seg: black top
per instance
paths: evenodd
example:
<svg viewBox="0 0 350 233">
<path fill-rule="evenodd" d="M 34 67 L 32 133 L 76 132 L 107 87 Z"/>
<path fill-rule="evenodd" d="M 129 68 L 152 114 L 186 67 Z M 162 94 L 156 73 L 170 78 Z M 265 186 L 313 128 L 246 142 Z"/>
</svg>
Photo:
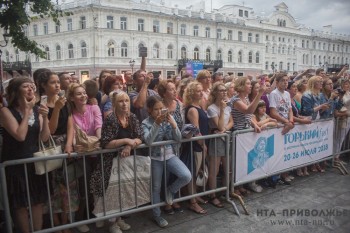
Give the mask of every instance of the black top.
<svg viewBox="0 0 350 233">
<path fill-rule="evenodd" d="M 60 109 L 58 123 L 56 131 L 51 135 L 62 135 L 67 133 L 67 123 L 69 114 L 68 113 L 68 108 L 66 104 L 61 110 Z M 49 107 L 48 119 L 50 120 L 52 115 L 53 111 L 54 108 Z"/>
<path fill-rule="evenodd" d="M 28 131 L 25 138 L 23 142 L 18 141 L 7 132 L 5 128 L 3 131 L 3 138 L 2 157 L 2 161 L 29 158 L 33 157 L 33 153 L 39 151 L 39 145 L 38 143 L 40 131 L 39 115 L 37 106 L 34 106 L 33 110 L 35 122 L 32 126 L 28 125 Z M 9 108 L 9 109 L 19 124 L 22 122 L 22 118 L 19 112 L 13 108 Z"/>
</svg>

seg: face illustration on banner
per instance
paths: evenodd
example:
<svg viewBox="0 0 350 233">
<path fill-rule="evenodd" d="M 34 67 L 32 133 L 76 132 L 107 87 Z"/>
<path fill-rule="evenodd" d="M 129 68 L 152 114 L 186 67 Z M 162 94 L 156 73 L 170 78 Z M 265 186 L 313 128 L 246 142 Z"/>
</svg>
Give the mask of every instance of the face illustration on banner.
<svg viewBox="0 0 350 233">
<path fill-rule="evenodd" d="M 255 169 L 263 167 L 266 162 L 269 158 L 273 156 L 274 152 L 274 135 L 271 136 L 267 138 L 265 137 L 260 137 L 255 144 L 253 149 L 248 153 L 248 165 L 247 174 L 248 174 L 255 170 Z"/>
</svg>

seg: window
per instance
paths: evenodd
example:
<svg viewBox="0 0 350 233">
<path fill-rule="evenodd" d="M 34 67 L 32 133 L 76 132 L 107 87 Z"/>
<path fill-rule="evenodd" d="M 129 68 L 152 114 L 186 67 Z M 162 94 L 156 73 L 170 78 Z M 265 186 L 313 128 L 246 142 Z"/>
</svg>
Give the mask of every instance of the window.
<svg viewBox="0 0 350 233">
<path fill-rule="evenodd" d="M 120 17 L 120 29 L 123 30 L 127 30 L 127 18 L 125 17 Z"/>
<path fill-rule="evenodd" d="M 281 42 L 281 37 L 278 37 L 278 41 Z"/>
<path fill-rule="evenodd" d="M 112 16 L 107 16 L 107 28 L 109 29 L 113 29 L 114 27 L 114 17 Z"/>
<path fill-rule="evenodd" d="M 242 63 L 242 51 L 239 51 L 238 54 L 238 63 Z"/>
<path fill-rule="evenodd" d="M 324 44 L 323 42 L 323 50 L 325 50 L 326 46 L 325 42 Z"/>
<path fill-rule="evenodd" d="M 243 36 L 242 31 L 239 31 L 238 34 L 238 41 L 242 41 L 243 40 Z"/>
<path fill-rule="evenodd" d="M 194 57 L 193 55 L 194 60 L 199 60 L 199 50 L 196 46 L 196 48 L 194 48 Z"/>
<path fill-rule="evenodd" d="M 233 34 L 232 30 L 228 30 L 228 40 L 232 40 L 233 38 Z"/>
<path fill-rule="evenodd" d="M 306 58 L 306 64 L 309 64 L 309 55 L 307 53 Z"/>
<path fill-rule="evenodd" d="M 186 25 L 185 24 L 181 24 L 181 30 L 180 28 L 181 34 L 182 35 L 186 35 Z"/>
<path fill-rule="evenodd" d="M 275 51 L 275 46 L 272 46 L 272 52 L 274 55 Z"/>
<path fill-rule="evenodd" d="M 278 52 L 276 53 L 280 54 L 281 52 L 281 48 L 282 47 L 278 46 Z"/>
<path fill-rule="evenodd" d="M 182 47 L 181 50 L 181 59 L 186 59 L 187 57 L 187 51 L 185 47 Z"/>
<path fill-rule="evenodd" d="M 217 60 L 222 60 L 222 52 L 223 51 L 219 50 L 217 52 Z"/>
<path fill-rule="evenodd" d="M 296 48 L 293 48 L 293 55 L 296 55 Z"/>
<path fill-rule="evenodd" d="M 143 43 L 139 43 L 138 48 L 140 50 L 141 48 L 145 47 Z M 139 55 L 141 55 L 139 54 Z M 140 56 L 139 57 L 140 57 Z"/>
<path fill-rule="evenodd" d="M 282 51 L 281 51 L 283 55 L 285 52 L 285 48 L 286 47 L 282 46 Z"/>
<path fill-rule="evenodd" d="M 211 51 L 208 47 L 206 50 L 206 61 L 210 61 L 211 59 Z"/>
<path fill-rule="evenodd" d="M 313 45 L 313 49 L 316 49 L 316 42 L 314 40 Z"/>
<path fill-rule="evenodd" d="M 244 11 L 244 16 L 247 17 L 248 17 L 248 11 Z"/>
<path fill-rule="evenodd" d="M 81 16 L 80 19 L 80 29 L 86 29 L 86 17 L 85 16 Z"/>
<path fill-rule="evenodd" d="M 268 41 L 269 41 L 269 37 L 270 36 L 266 35 L 265 40 Z"/>
<path fill-rule="evenodd" d="M 248 33 L 248 42 L 252 42 L 252 33 Z"/>
<path fill-rule="evenodd" d="M 309 48 L 309 41 L 307 39 L 306 44 L 306 48 Z"/>
<path fill-rule="evenodd" d="M 30 61 L 30 54 L 31 53 L 27 52 L 25 54 L 25 61 Z"/>
<path fill-rule="evenodd" d="M 217 39 L 221 39 L 222 37 L 222 29 L 217 29 Z"/>
<path fill-rule="evenodd" d="M 302 48 L 306 47 L 305 46 L 305 42 L 306 41 L 302 40 Z"/>
<path fill-rule="evenodd" d="M 290 53 L 290 47 L 288 47 L 287 52 L 288 56 Z"/>
<path fill-rule="evenodd" d="M 167 50 L 167 58 L 169 59 L 173 59 L 173 46 L 172 45 L 168 45 Z"/>
<path fill-rule="evenodd" d="M 25 24 L 25 26 L 23 26 L 23 31 L 26 37 L 27 35 L 28 37 L 28 28 Z"/>
<path fill-rule="evenodd" d="M 172 22 L 168 22 L 167 25 L 167 34 L 173 34 L 173 23 Z"/>
<path fill-rule="evenodd" d="M 242 17 L 243 17 L 243 10 L 239 10 L 239 16 Z"/>
<path fill-rule="evenodd" d="M 158 33 L 159 33 L 159 26 L 160 28 L 159 24 L 160 24 L 158 20 L 154 20 L 153 23 L 153 32 Z"/>
<path fill-rule="evenodd" d="M 256 34 L 255 37 L 255 42 L 258 43 L 260 42 L 259 36 L 260 38 L 259 34 Z"/>
<path fill-rule="evenodd" d="M 293 65 L 293 71 L 295 71 L 296 67 L 294 62 Z"/>
<path fill-rule="evenodd" d="M 87 46 L 85 42 L 83 42 L 85 41 L 81 42 L 81 56 L 82 58 L 86 58 L 87 56 Z"/>
<path fill-rule="evenodd" d="M 38 35 L 38 27 L 35 23 L 33 26 L 33 35 L 36 36 Z"/>
<path fill-rule="evenodd" d="M 43 31 L 44 35 L 47 35 L 48 33 L 48 23 L 47 22 L 43 24 Z"/>
<path fill-rule="evenodd" d="M 287 66 L 287 71 L 291 70 L 290 69 L 290 63 L 288 61 Z"/>
<path fill-rule="evenodd" d="M 313 56 L 314 64 L 314 65 L 318 64 L 315 62 L 317 62 L 316 59 L 316 55 Z"/>
<path fill-rule="evenodd" d="M 333 44 L 333 51 L 335 51 L 335 44 Z"/>
<path fill-rule="evenodd" d="M 60 33 L 60 24 L 56 23 L 55 26 L 55 31 L 56 33 Z"/>
<path fill-rule="evenodd" d="M 268 70 L 269 68 L 269 62 L 267 60 L 265 63 L 265 70 Z"/>
<path fill-rule="evenodd" d="M 257 63 L 260 63 L 260 56 L 259 52 L 256 52 L 256 58 L 255 56 L 256 60 L 255 62 Z"/>
<path fill-rule="evenodd" d="M 127 43 L 123 42 L 121 45 L 121 57 L 127 57 Z"/>
<path fill-rule="evenodd" d="M 108 56 L 111 57 L 115 56 L 115 45 L 113 41 L 109 41 L 111 42 L 108 42 Z"/>
<path fill-rule="evenodd" d="M 193 27 L 193 36 L 199 37 L 198 36 L 198 34 L 199 28 L 197 25 Z"/>
<path fill-rule="evenodd" d="M 232 51 L 230 51 L 232 50 L 228 51 L 228 62 L 232 62 L 233 58 L 232 60 Z"/>
<path fill-rule="evenodd" d="M 19 51 L 20 50 L 16 49 L 15 54 L 15 61 L 18 62 L 19 62 Z"/>
<path fill-rule="evenodd" d="M 322 47 L 321 46 L 321 42 L 319 42 L 318 44 L 318 48 L 320 51 Z"/>
<path fill-rule="evenodd" d="M 10 59 L 9 51 L 6 51 L 5 54 L 5 59 L 7 63 L 8 61 L 9 63 Z"/>
<path fill-rule="evenodd" d="M 57 45 L 56 48 L 56 58 L 57 60 L 61 60 L 61 49 L 60 45 Z"/>
<path fill-rule="evenodd" d="M 303 64 L 305 64 L 305 54 L 303 54 L 302 63 Z"/>
<path fill-rule="evenodd" d="M 68 58 L 74 58 L 74 53 L 73 46 L 74 45 L 70 44 L 68 46 Z"/>
<path fill-rule="evenodd" d="M 153 49 L 153 58 L 160 58 L 160 49 L 158 44 L 156 44 L 158 43 L 154 44 Z"/>
<path fill-rule="evenodd" d="M 266 48 L 265 52 L 268 53 L 269 51 L 268 46 L 266 46 Z"/>
<path fill-rule="evenodd" d="M 72 20 L 73 19 L 69 18 L 67 20 L 67 29 L 68 31 L 72 31 Z"/>
<path fill-rule="evenodd" d="M 253 57 L 251 50 L 248 54 L 248 63 L 252 63 L 252 55 Z"/>
<path fill-rule="evenodd" d="M 341 51 L 340 50 L 340 46 L 338 44 L 337 46 L 337 52 Z"/>
<path fill-rule="evenodd" d="M 210 38 L 210 27 L 206 27 L 205 30 L 205 36 L 206 38 Z"/>
<path fill-rule="evenodd" d="M 50 60 L 50 52 L 49 47 L 46 47 L 45 50 L 46 56 L 46 60 Z"/>
<path fill-rule="evenodd" d="M 144 31 L 144 19 L 138 19 L 138 31 Z"/>
</svg>

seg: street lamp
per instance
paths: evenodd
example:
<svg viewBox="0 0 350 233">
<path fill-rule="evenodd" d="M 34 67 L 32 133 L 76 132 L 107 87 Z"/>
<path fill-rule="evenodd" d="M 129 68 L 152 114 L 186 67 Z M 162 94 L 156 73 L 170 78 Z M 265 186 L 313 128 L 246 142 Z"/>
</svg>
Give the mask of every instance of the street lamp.
<svg viewBox="0 0 350 233">
<path fill-rule="evenodd" d="M 3 70 L 2 55 L 2 51 L 0 48 L 0 91 L 2 95 L 3 92 Z M 0 47 L 6 47 L 8 43 L 8 40 L 10 36 L 7 32 L 6 30 L 4 34 L 3 34 L 5 45 L 0 44 Z"/>
<path fill-rule="evenodd" d="M 136 61 L 132 59 L 132 60 L 129 61 L 129 64 L 132 70 L 132 74 L 133 74 L 133 70 L 135 62 Z"/>
</svg>

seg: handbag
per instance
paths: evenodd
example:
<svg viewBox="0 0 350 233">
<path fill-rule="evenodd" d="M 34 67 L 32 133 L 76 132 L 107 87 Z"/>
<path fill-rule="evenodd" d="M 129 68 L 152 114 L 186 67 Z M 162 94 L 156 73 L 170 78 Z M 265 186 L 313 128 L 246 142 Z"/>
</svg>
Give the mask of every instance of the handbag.
<svg viewBox="0 0 350 233">
<path fill-rule="evenodd" d="M 202 170 L 199 171 L 198 174 L 196 181 L 196 185 L 199 186 L 205 186 L 208 180 L 208 168 L 206 164 L 204 167 L 204 171 Z"/>
<path fill-rule="evenodd" d="M 96 150 L 100 148 L 100 140 L 98 137 L 94 136 L 88 136 L 76 123 L 75 125 L 75 143 L 74 148 L 75 152 L 80 153 L 86 152 L 90 152 Z"/>
<path fill-rule="evenodd" d="M 53 155 L 57 155 L 62 154 L 62 150 L 61 146 L 56 146 L 56 145 L 51 135 L 50 134 L 49 142 L 49 146 L 45 147 L 43 142 L 41 141 L 43 140 L 39 140 L 39 151 L 34 153 L 32 157 L 47 157 Z M 35 173 L 38 175 L 42 175 L 46 173 L 62 167 L 62 165 L 63 159 L 53 159 L 55 160 L 39 161 L 34 163 L 35 167 Z"/>
</svg>

